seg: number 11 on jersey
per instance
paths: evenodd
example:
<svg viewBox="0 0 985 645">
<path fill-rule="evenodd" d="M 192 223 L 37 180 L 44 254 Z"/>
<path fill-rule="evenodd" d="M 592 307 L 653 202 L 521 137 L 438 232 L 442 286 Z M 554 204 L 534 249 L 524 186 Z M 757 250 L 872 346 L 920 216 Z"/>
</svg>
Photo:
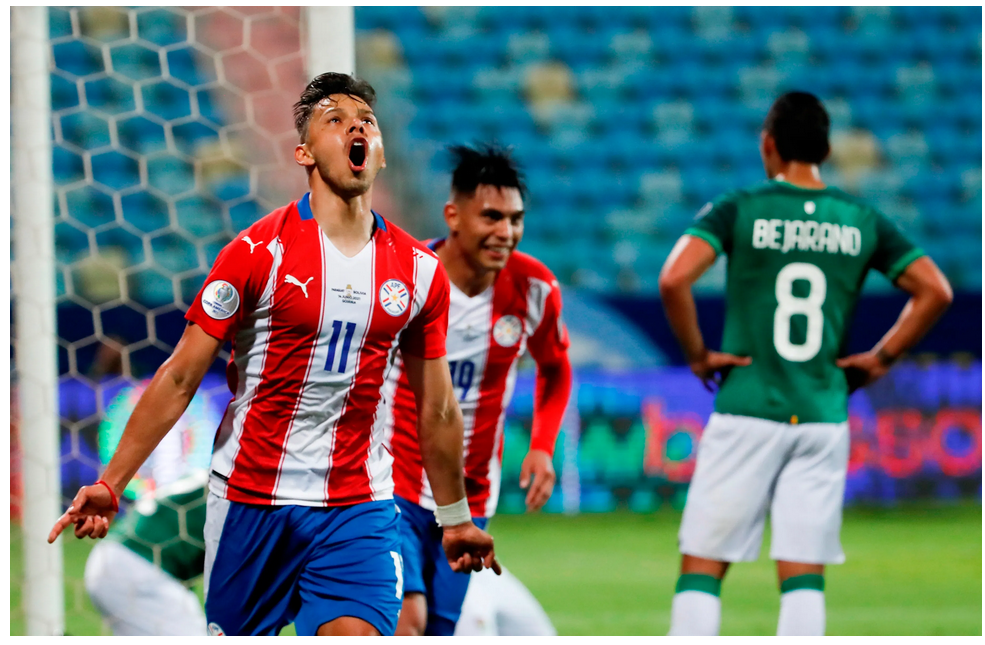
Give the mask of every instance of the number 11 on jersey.
<svg viewBox="0 0 985 645">
<path fill-rule="evenodd" d="M 334 371 L 333 369 L 338 341 L 343 327 L 343 322 L 337 320 L 332 322 L 332 335 L 329 344 L 328 354 L 325 367 L 325 371 Z M 340 354 L 338 370 L 339 373 L 345 373 L 347 364 L 347 358 L 349 353 L 351 341 L 356 328 L 356 323 L 349 322 L 345 324 L 345 335 Z"/>
</svg>

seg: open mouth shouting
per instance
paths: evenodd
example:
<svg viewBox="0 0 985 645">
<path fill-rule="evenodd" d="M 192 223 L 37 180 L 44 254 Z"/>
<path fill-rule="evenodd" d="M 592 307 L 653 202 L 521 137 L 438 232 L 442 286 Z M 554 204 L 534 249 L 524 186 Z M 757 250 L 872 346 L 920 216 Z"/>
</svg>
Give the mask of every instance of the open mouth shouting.
<svg viewBox="0 0 985 645">
<path fill-rule="evenodd" d="M 360 172 L 365 170 L 368 156 L 368 143 L 366 139 L 360 137 L 352 140 L 349 145 L 348 153 L 348 157 L 350 168 L 353 172 Z"/>
</svg>

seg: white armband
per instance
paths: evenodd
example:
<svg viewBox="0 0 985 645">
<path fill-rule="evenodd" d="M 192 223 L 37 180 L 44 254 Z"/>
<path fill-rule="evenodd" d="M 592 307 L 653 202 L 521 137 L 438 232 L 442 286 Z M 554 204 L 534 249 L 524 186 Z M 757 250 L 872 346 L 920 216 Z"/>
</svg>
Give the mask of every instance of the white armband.
<svg viewBox="0 0 985 645">
<path fill-rule="evenodd" d="M 471 515 L 468 503 L 467 498 L 464 498 L 452 504 L 443 506 L 436 506 L 434 513 L 438 526 L 453 526 L 465 523 L 471 521 Z"/>
</svg>

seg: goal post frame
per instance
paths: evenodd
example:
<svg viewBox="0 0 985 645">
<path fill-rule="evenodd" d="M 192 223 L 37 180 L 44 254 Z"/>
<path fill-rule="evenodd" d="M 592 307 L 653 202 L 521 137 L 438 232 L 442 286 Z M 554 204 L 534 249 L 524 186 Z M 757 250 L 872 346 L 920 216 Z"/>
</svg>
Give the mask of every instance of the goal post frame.
<svg viewBox="0 0 985 645">
<path fill-rule="evenodd" d="M 355 73 L 355 39 L 354 8 L 350 6 L 308 6 L 306 10 L 305 36 L 308 53 L 307 71 L 309 79 L 325 72 Z"/>
<path fill-rule="evenodd" d="M 61 475 L 60 471 L 55 266 L 48 9 L 44 6 L 11 8 L 11 41 L 12 209 L 15 261 L 12 267 L 15 304 L 17 389 L 19 400 L 19 433 L 22 449 L 23 497 L 30 502 L 22 505 L 23 565 L 23 602 L 27 635 L 59 635 L 64 633 L 65 618 L 62 544 L 47 545 L 48 533 L 61 512 Z"/>
</svg>

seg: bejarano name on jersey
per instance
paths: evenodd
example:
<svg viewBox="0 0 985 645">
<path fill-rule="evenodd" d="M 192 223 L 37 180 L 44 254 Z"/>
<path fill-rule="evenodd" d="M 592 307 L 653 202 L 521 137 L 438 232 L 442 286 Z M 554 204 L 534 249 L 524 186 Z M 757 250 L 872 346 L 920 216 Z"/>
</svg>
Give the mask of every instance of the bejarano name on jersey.
<svg viewBox="0 0 985 645">
<path fill-rule="evenodd" d="M 826 222 L 772 219 L 756 219 L 753 224 L 752 246 L 756 249 L 772 249 L 787 253 L 792 250 L 822 252 L 833 254 L 839 253 L 852 256 L 858 256 L 862 249 L 862 239 L 861 232 L 857 227 Z"/>
<path fill-rule="evenodd" d="M 847 384 L 843 371 L 837 367 L 837 358 L 844 354 L 844 344 L 857 298 L 867 273 L 874 268 L 893 281 L 922 253 L 907 240 L 892 221 L 859 200 L 835 188 L 805 189 L 778 180 L 728 194 L 707 206 L 686 233 L 704 240 L 717 252 L 728 256 L 725 321 L 721 345 L 722 351 L 752 358 L 751 365 L 732 369 L 716 395 L 716 412 L 785 422 L 814 423 L 839 423 L 847 420 Z"/>
</svg>

